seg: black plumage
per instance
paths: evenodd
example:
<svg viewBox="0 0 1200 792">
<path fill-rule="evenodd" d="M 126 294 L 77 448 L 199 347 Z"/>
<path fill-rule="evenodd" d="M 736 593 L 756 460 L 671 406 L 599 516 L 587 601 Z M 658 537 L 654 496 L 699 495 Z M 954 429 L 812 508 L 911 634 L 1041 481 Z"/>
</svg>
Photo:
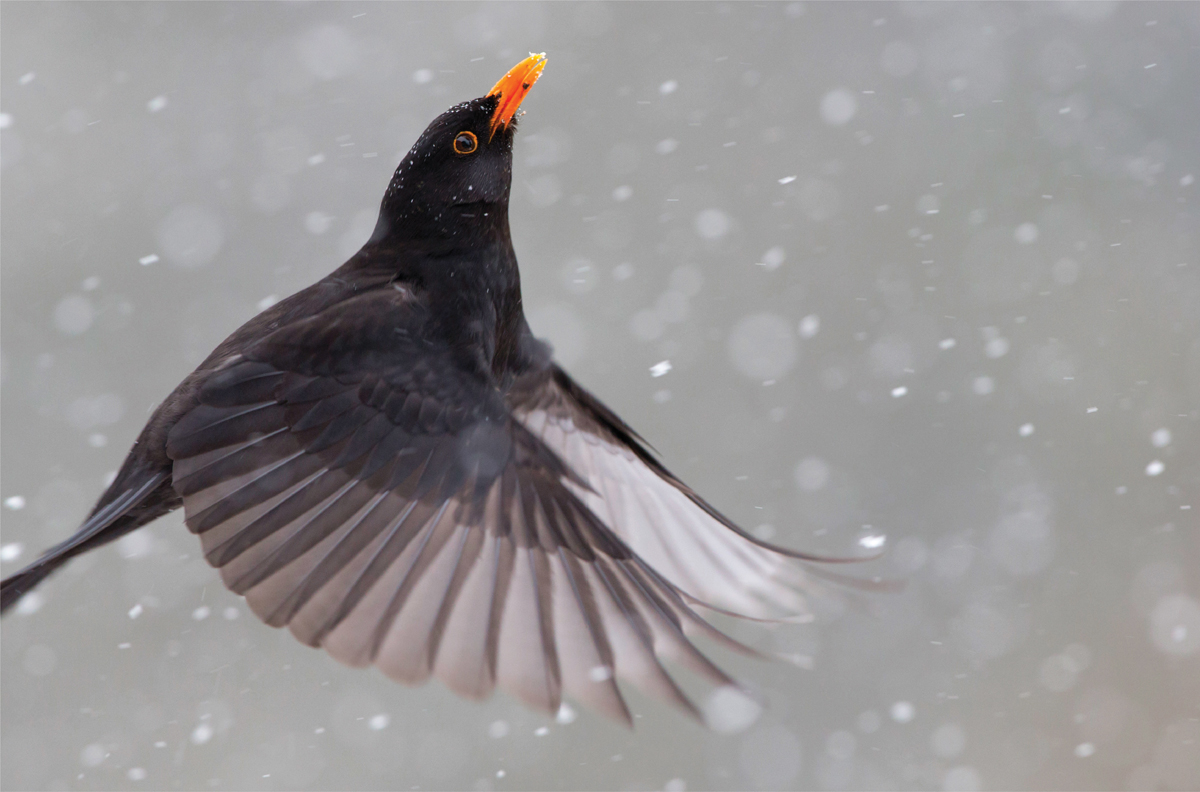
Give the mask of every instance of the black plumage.
<svg viewBox="0 0 1200 792">
<path fill-rule="evenodd" d="M 629 724 L 617 677 L 697 713 L 661 663 L 669 658 L 717 685 L 733 683 L 690 642 L 698 633 L 745 652 L 695 613 L 698 606 L 763 619 L 804 613 L 803 593 L 812 586 L 799 562 L 827 560 L 770 546 L 745 533 L 668 472 L 625 423 L 554 364 L 548 346 L 534 338 L 526 324 L 508 218 L 515 111 L 544 66 L 544 56 L 530 56 L 484 97 L 452 107 L 429 126 L 400 164 L 385 194 L 375 232 L 361 250 L 331 275 L 263 312 L 230 336 L 159 406 L 93 512 L 74 536 L 1 584 L 5 611 L 55 568 L 180 506 L 207 559 L 260 618 L 352 665 L 374 664 L 399 681 L 415 685 L 435 675 L 460 694 L 480 698 L 499 686 L 536 708 L 554 712 L 565 693 Z"/>
</svg>

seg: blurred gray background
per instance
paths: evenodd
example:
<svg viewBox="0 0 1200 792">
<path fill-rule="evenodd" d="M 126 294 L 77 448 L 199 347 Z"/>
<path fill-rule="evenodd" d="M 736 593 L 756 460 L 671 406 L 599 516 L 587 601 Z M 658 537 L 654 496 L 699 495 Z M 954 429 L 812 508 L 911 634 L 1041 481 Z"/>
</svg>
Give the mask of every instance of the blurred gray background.
<svg viewBox="0 0 1200 792">
<path fill-rule="evenodd" d="M 550 55 L 517 137 L 511 218 L 531 321 L 573 373 L 643 433 L 675 471 L 745 526 L 790 546 L 839 554 L 886 534 L 887 557 L 854 571 L 908 581 L 903 592 L 824 601 L 814 625 L 730 625 L 748 643 L 794 656 L 799 667 L 718 655 L 768 703 L 739 733 L 713 733 L 636 694 L 633 734 L 584 711 L 555 720 L 528 713 L 506 697 L 471 705 L 437 685 L 405 690 L 372 671 L 353 671 L 259 623 L 207 567 L 177 514 L 70 565 L 3 621 L 1 785 L 6 789 L 505 789 L 914 788 L 1194 789 L 1200 785 L 1200 195 L 1200 4 L 391 4 L 349 3 L 3 4 L 0 90 L 2 174 L 3 572 L 9 574 L 76 528 L 156 403 L 221 339 L 262 308 L 334 269 L 366 239 L 393 168 L 427 122 L 454 102 L 481 95 L 528 50 Z"/>
</svg>

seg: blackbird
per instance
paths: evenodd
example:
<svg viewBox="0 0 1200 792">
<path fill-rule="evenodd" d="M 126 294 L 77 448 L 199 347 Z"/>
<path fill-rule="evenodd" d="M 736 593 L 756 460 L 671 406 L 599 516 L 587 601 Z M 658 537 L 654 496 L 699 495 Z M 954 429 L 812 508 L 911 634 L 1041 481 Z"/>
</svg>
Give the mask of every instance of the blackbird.
<svg viewBox="0 0 1200 792">
<path fill-rule="evenodd" d="M 431 123 L 400 163 L 383 197 L 376 228 L 361 250 L 326 278 L 267 309 L 230 336 L 158 406 L 113 480 L 77 533 L 1 584 L 3 611 L 70 558 L 102 546 L 181 506 L 188 529 L 199 536 L 206 559 L 262 620 L 354 667 L 374 664 L 395 681 L 416 685 L 434 676 L 460 695 L 480 699 L 499 687 L 535 709 L 555 713 L 564 694 L 631 725 L 618 677 L 697 716 L 697 710 L 661 664 L 667 658 L 717 686 L 735 683 L 691 643 L 696 634 L 749 653 L 698 615 L 697 607 L 761 620 L 802 616 L 813 581 L 802 563 L 833 560 L 773 546 L 746 533 L 666 470 L 629 426 L 553 362 L 550 346 L 533 337 L 526 321 L 508 217 L 516 111 L 546 65 L 544 53 L 515 65 L 485 96 L 453 106 Z"/>
</svg>

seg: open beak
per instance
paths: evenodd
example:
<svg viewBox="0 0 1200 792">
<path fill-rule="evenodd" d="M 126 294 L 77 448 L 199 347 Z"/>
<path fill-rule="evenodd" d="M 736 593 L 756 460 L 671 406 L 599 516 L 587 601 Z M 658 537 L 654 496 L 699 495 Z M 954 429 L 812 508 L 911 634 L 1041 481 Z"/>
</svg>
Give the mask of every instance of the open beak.
<svg viewBox="0 0 1200 792">
<path fill-rule="evenodd" d="M 499 101 L 491 119 L 491 136 L 495 134 L 498 129 L 507 128 L 516 114 L 521 103 L 543 71 L 546 60 L 545 53 L 532 54 L 516 65 L 503 77 L 496 84 L 486 96 L 500 96 Z"/>
</svg>

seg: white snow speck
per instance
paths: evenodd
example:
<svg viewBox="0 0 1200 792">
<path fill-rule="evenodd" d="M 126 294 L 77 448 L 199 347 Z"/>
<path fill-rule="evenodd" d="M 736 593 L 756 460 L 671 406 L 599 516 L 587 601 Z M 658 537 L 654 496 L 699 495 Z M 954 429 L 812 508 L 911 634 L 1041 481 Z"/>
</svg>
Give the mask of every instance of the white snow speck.
<svg viewBox="0 0 1200 792">
<path fill-rule="evenodd" d="M 664 786 L 664 792 L 686 792 L 687 786 L 685 781 L 680 778 L 673 778 L 668 780 Z"/>
<path fill-rule="evenodd" d="M 762 713 L 762 706 L 757 702 L 735 687 L 726 685 L 718 688 L 707 698 L 704 706 L 705 722 L 716 732 L 730 734 L 744 731 L 756 722 Z"/>
<path fill-rule="evenodd" d="M 305 218 L 305 227 L 308 232 L 318 236 L 329 230 L 333 217 L 319 211 L 314 211 L 307 214 Z"/>
<path fill-rule="evenodd" d="M 818 332 L 820 328 L 820 320 L 818 315 L 814 314 L 809 314 L 802 319 L 798 326 L 798 331 L 802 339 L 809 339 L 815 336 Z"/>
<path fill-rule="evenodd" d="M 968 764 L 951 768 L 943 775 L 942 788 L 945 792 L 978 792 L 982 787 L 982 780 L 977 770 Z"/>
<path fill-rule="evenodd" d="M 948 350 L 954 348 L 956 345 L 956 339 L 952 338 L 947 338 L 939 341 L 939 348 L 943 350 Z"/>
<path fill-rule="evenodd" d="M 1200 602 L 1186 595 L 1177 594 L 1163 597 L 1159 599 L 1150 615 L 1150 636 L 1155 648 L 1168 655 L 1183 656 L 1195 654 L 1200 651 Z"/>
<path fill-rule="evenodd" d="M 894 703 L 890 709 L 890 715 L 895 722 L 900 723 L 907 723 L 913 720 L 915 716 L 915 708 L 910 702 L 901 700 Z"/>
<path fill-rule="evenodd" d="M 275 305 L 279 301 L 279 297 L 277 295 L 271 294 L 258 301 L 257 308 L 259 311 L 263 311 Z"/>
<path fill-rule="evenodd" d="M 495 776 L 496 774 L 496 778 L 501 779 L 505 777 L 506 775 L 506 771 L 502 770 L 497 770 Z"/>
<path fill-rule="evenodd" d="M 1075 746 L 1074 753 L 1077 757 L 1084 758 L 1092 756 L 1095 752 L 1095 745 L 1089 742 L 1085 742 Z"/>
<path fill-rule="evenodd" d="M 310 166 L 314 166 L 318 165 L 322 163 L 326 160 L 326 156 L 323 153 L 319 152 L 308 157 L 307 162 Z"/>
<path fill-rule="evenodd" d="M 849 91 L 843 88 L 837 88 L 825 94 L 820 103 L 820 118 L 827 124 L 834 126 L 842 126 L 849 122 L 857 113 L 857 98 Z"/>
<path fill-rule="evenodd" d="M 5 113 L 0 113 L 0 129 L 6 129 L 11 127 L 13 119 L 11 114 Z"/>
<path fill-rule="evenodd" d="M 1165 466 L 1163 462 L 1159 460 L 1154 460 L 1148 464 L 1145 470 L 1146 476 L 1157 476 L 1164 472 Z"/>
<path fill-rule="evenodd" d="M 5 499 L 4 504 L 6 508 L 16 511 L 24 508 L 26 504 L 26 501 L 24 497 L 19 495 L 14 495 Z"/>
<path fill-rule="evenodd" d="M 671 79 L 673 80 L 667 80 L 660 84 L 659 88 L 659 92 L 664 95 L 670 94 L 677 90 L 678 86 L 678 81 Z"/>
<path fill-rule="evenodd" d="M 192 618 L 197 621 L 205 620 L 211 613 L 211 609 L 207 606 L 199 606 L 192 613 Z"/>
<path fill-rule="evenodd" d="M 23 544 L 18 542 L 6 544 L 0 547 L 0 562 L 10 562 L 19 558 L 23 551 Z"/>
<path fill-rule="evenodd" d="M 985 346 L 985 353 L 988 358 L 996 359 L 1002 357 L 1007 354 L 1010 348 L 1010 342 L 1005 337 L 998 337 L 988 340 Z"/>
<path fill-rule="evenodd" d="M 1035 431 L 1035 426 L 1031 423 L 1024 423 L 1019 429 L 1019 435 L 1022 437 L 1027 437 L 1033 435 Z"/>
<path fill-rule="evenodd" d="M 144 557 L 153 552 L 155 544 L 153 537 L 149 532 L 139 530 L 126 535 L 117 541 L 117 549 L 122 558 L 131 559 Z"/>
<path fill-rule="evenodd" d="M 19 84 L 23 86 L 27 85 L 33 82 L 36 76 L 35 72 L 30 72 L 23 74 L 19 79 Z"/>
<path fill-rule="evenodd" d="M 54 310 L 53 319 L 55 327 L 64 334 L 70 336 L 77 336 L 87 331 L 91 326 L 94 319 L 94 310 L 90 301 L 82 295 L 70 295 L 59 301 Z"/>
<path fill-rule="evenodd" d="M 830 475 L 829 465 L 819 457 L 811 456 L 803 459 L 797 464 L 794 470 L 794 479 L 803 492 L 816 492 L 823 488 L 828 482 Z"/>
<path fill-rule="evenodd" d="M 766 251 L 763 255 L 759 265 L 765 267 L 769 272 L 779 268 L 786 258 L 786 253 L 783 247 L 779 246 L 774 246 Z"/>
<path fill-rule="evenodd" d="M 240 613 L 236 607 L 228 606 L 222 612 L 223 617 L 228 621 L 232 621 L 239 618 Z"/>
<path fill-rule="evenodd" d="M 1014 231 L 1014 237 L 1017 242 L 1024 245 L 1028 245 L 1037 241 L 1040 233 L 1037 225 L 1031 222 L 1019 224 Z"/>
<path fill-rule="evenodd" d="M 757 526 L 751 531 L 755 537 L 769 542 L 776 534 L 776 530 L 774 526 L 768 523 L 764 523 Z"/>
<path fill-rule="evenodd" d="M 972 389 L 974 393 L 981 396 L 990 394 L 994 391 L 995 385 L 994 380 L 988 376 L 981 376 L 974 379 L 972 383 Z"/>
<path fill-rule="evenodd" d="M 595 287 L 598 277 L 598 272 L 592 261 L 585 258 L 577 257 L 567 261 L 561 271 L 565 287 L 574 294 L 583 294 L 589 292 Z"/>
<path fill-rule="evenodd" d="M 548 727 L 543 726 L 538 728 L 534 732 L 535 736 L 541 737 L 546 736 L 549 732 Z"/>
<path fill-rule="evenodd" d="M 107 755 L 105 748 L 100 743 L 93 743 L 84 747 L 80 755 L 80 762 L 87 767 L 95 767 L 101 764 Z"/>
<path fill-rule="evenodd" d="M 883 546 L 886 542 L 886 535 L 880 534 L 874 534 L 872 535 L 866 535 L 861 537 L 858 542 L 861 547 L 868 549 L 877 549 Z"/>
<path fill-rule="evenodd" d="M 208 263 L 219 253 L 224 241 L 224 228 L 220 217 L 216 211 L 207 206 L 196 204 L 185 204 L 176 207 L 160 222 L 156 230 L 156 238 L 167 259 L 176 265 L 188 268 L 198 267 Z"/>
<path fill-rule="evenodd" d="M 730 217 L 719 209 L 711 208 L 703 210 L 696 215 L 694 222 L 695 231 L 704 239 L 717 240 L 725 236 L 729 231 L 732 225 Z"/>
<path fill-rule="evenodd" d="M 490 724 L 488 728 L 488 733 L 491 738 L 496 739 L 500 739 L 508 735 L 510 728 L 508 724 L 502 720 L 497 720 Z"/>
<path fill-rule="evenodd" d="M 154 254 L 148 254 L 148 255 L 141 257 L 138 261 L 141 266 L 148 266 L 157 263 L 160 259 L 158 255 Z"/>
<path fill-rule="evenodd" d="M 390 723 L 390 716 L 385 713 L 380 713 L 371 717 L 368 721 L 368 727 L 374 731 L 379 731 L 385 729 Z"/>
<path fill-rule="evenodd" d="M 678 141 L 671 138 L 667 138 L 656 144 L 655 149 L 658 154 L 665 155 L 674 152 L 678 147 Z"/>
<path fill-rule="evenodd" d="M 415 71 L 412 76 L 413 81 L 418 84 L 425 84 L 430 82 L 434 79 L 434 75 L 433 71 L 427 68 L 423 68 Z"/>
<path fill-rule="evenodd" d="M 166 107 L 168 103 L 168 98 L 164 95 L 160 95 L 153 98 L 147 102 L 147 110 L 152 113 L 157 113 Z"/>
<path fill-rule="evenodd" d="M 651 376 L 656 378 L 664 375 L 673 369 L 669 360 L 663 360 L 650 367 Z"/>
<path fill-rule="evenodd" d="M 899 386 L 892 389 L 891 394 L 893 398 L 898 398 L 902 397 L 908 393 L 908 390 L 906 386 Z"/>
<path fill-rule="evenodd" d="M 563 725 L 572 723 L 577 719 L 577 713 L 568 703 L 562 702 L 556 716 L 556 722 Z"/>
<path fill-rule="evenodd" d="M 190 736 L 191 742 L 196 745 L 201 745 L 206 743 L 213 737 L 213 728 L 207 723 L 201 723 L 195 727 Z"/>
<path fill-rule="evenodd" d="M 612 678 L 613 672 L 611 667 L 603 665 L 599 665 L 589 669 L 589 678 L 594 682 L 602 682 Z"/>
<path fill-rule="evenodd" d="M 16 607 L 16 612 L 18 615 L 27 616 L 37 612 L 45 602 L 40 592 L 33 591 L 26 594 L 20 599 Z"/>
<path fill-rule="evenodd" d="M 633 194 L 633 189 L 628 185 L 620 185 L 613 190 L 612 195 L 612 199 L 617 202 L 622 202 L 629 199 Z"/>
<path fill-rule="evenodd" d="M 143 612 L 143 606 L 139 603 L 133 606 L 128 612 L 128 617 L 131 619 L 137 619 Z"/>
<path fill-rule="evenodd" d="M 1190 186 L 1194 183 L 1195 179 L 1194 174 L 1187 174 L 1180 178 L 1180 185 L 1184 187 Z"/>
<path fill-rule="evenodd" d="M 1161 428 L 1154 431 L 1151 436 L 1151 442 L 1154 447 L 1161 448 L 1168 446 L 1171 442 L 1172 436 L 1170 430 L 1165 428 Z"/>
<path fill-rule="evenodd" d="M 1098 412 L 1098 407 L 1090 407 L 1085 411 L 1089 414 L 1093 413 Z"/>
<path fill-rule="evenodd" d="M 798 177 L 795 175 L 790 175 L 778 179 L 778 184 L 785 185 L 795 181 Z"/>
<path fill-rule="evenodd" d="M 1080 662 L 1077 656 L 1064 652 L 1047 657 L 1041 664 L 1039 669 L 1038 678 L 1041 685 L 1052 692 L 1064 692 L 1070 689 L 1076 684 L 1079 675 L 1084 669 L 1084 663 Z"/>
<path fill-rule="evenodd" d="M 140 767 L 133 767 L 128 770 L 127 775 L 128 779 L 135 782 L 144 780 L 147 776 L 147 773 L 145 769 Z"/>
</svg>

